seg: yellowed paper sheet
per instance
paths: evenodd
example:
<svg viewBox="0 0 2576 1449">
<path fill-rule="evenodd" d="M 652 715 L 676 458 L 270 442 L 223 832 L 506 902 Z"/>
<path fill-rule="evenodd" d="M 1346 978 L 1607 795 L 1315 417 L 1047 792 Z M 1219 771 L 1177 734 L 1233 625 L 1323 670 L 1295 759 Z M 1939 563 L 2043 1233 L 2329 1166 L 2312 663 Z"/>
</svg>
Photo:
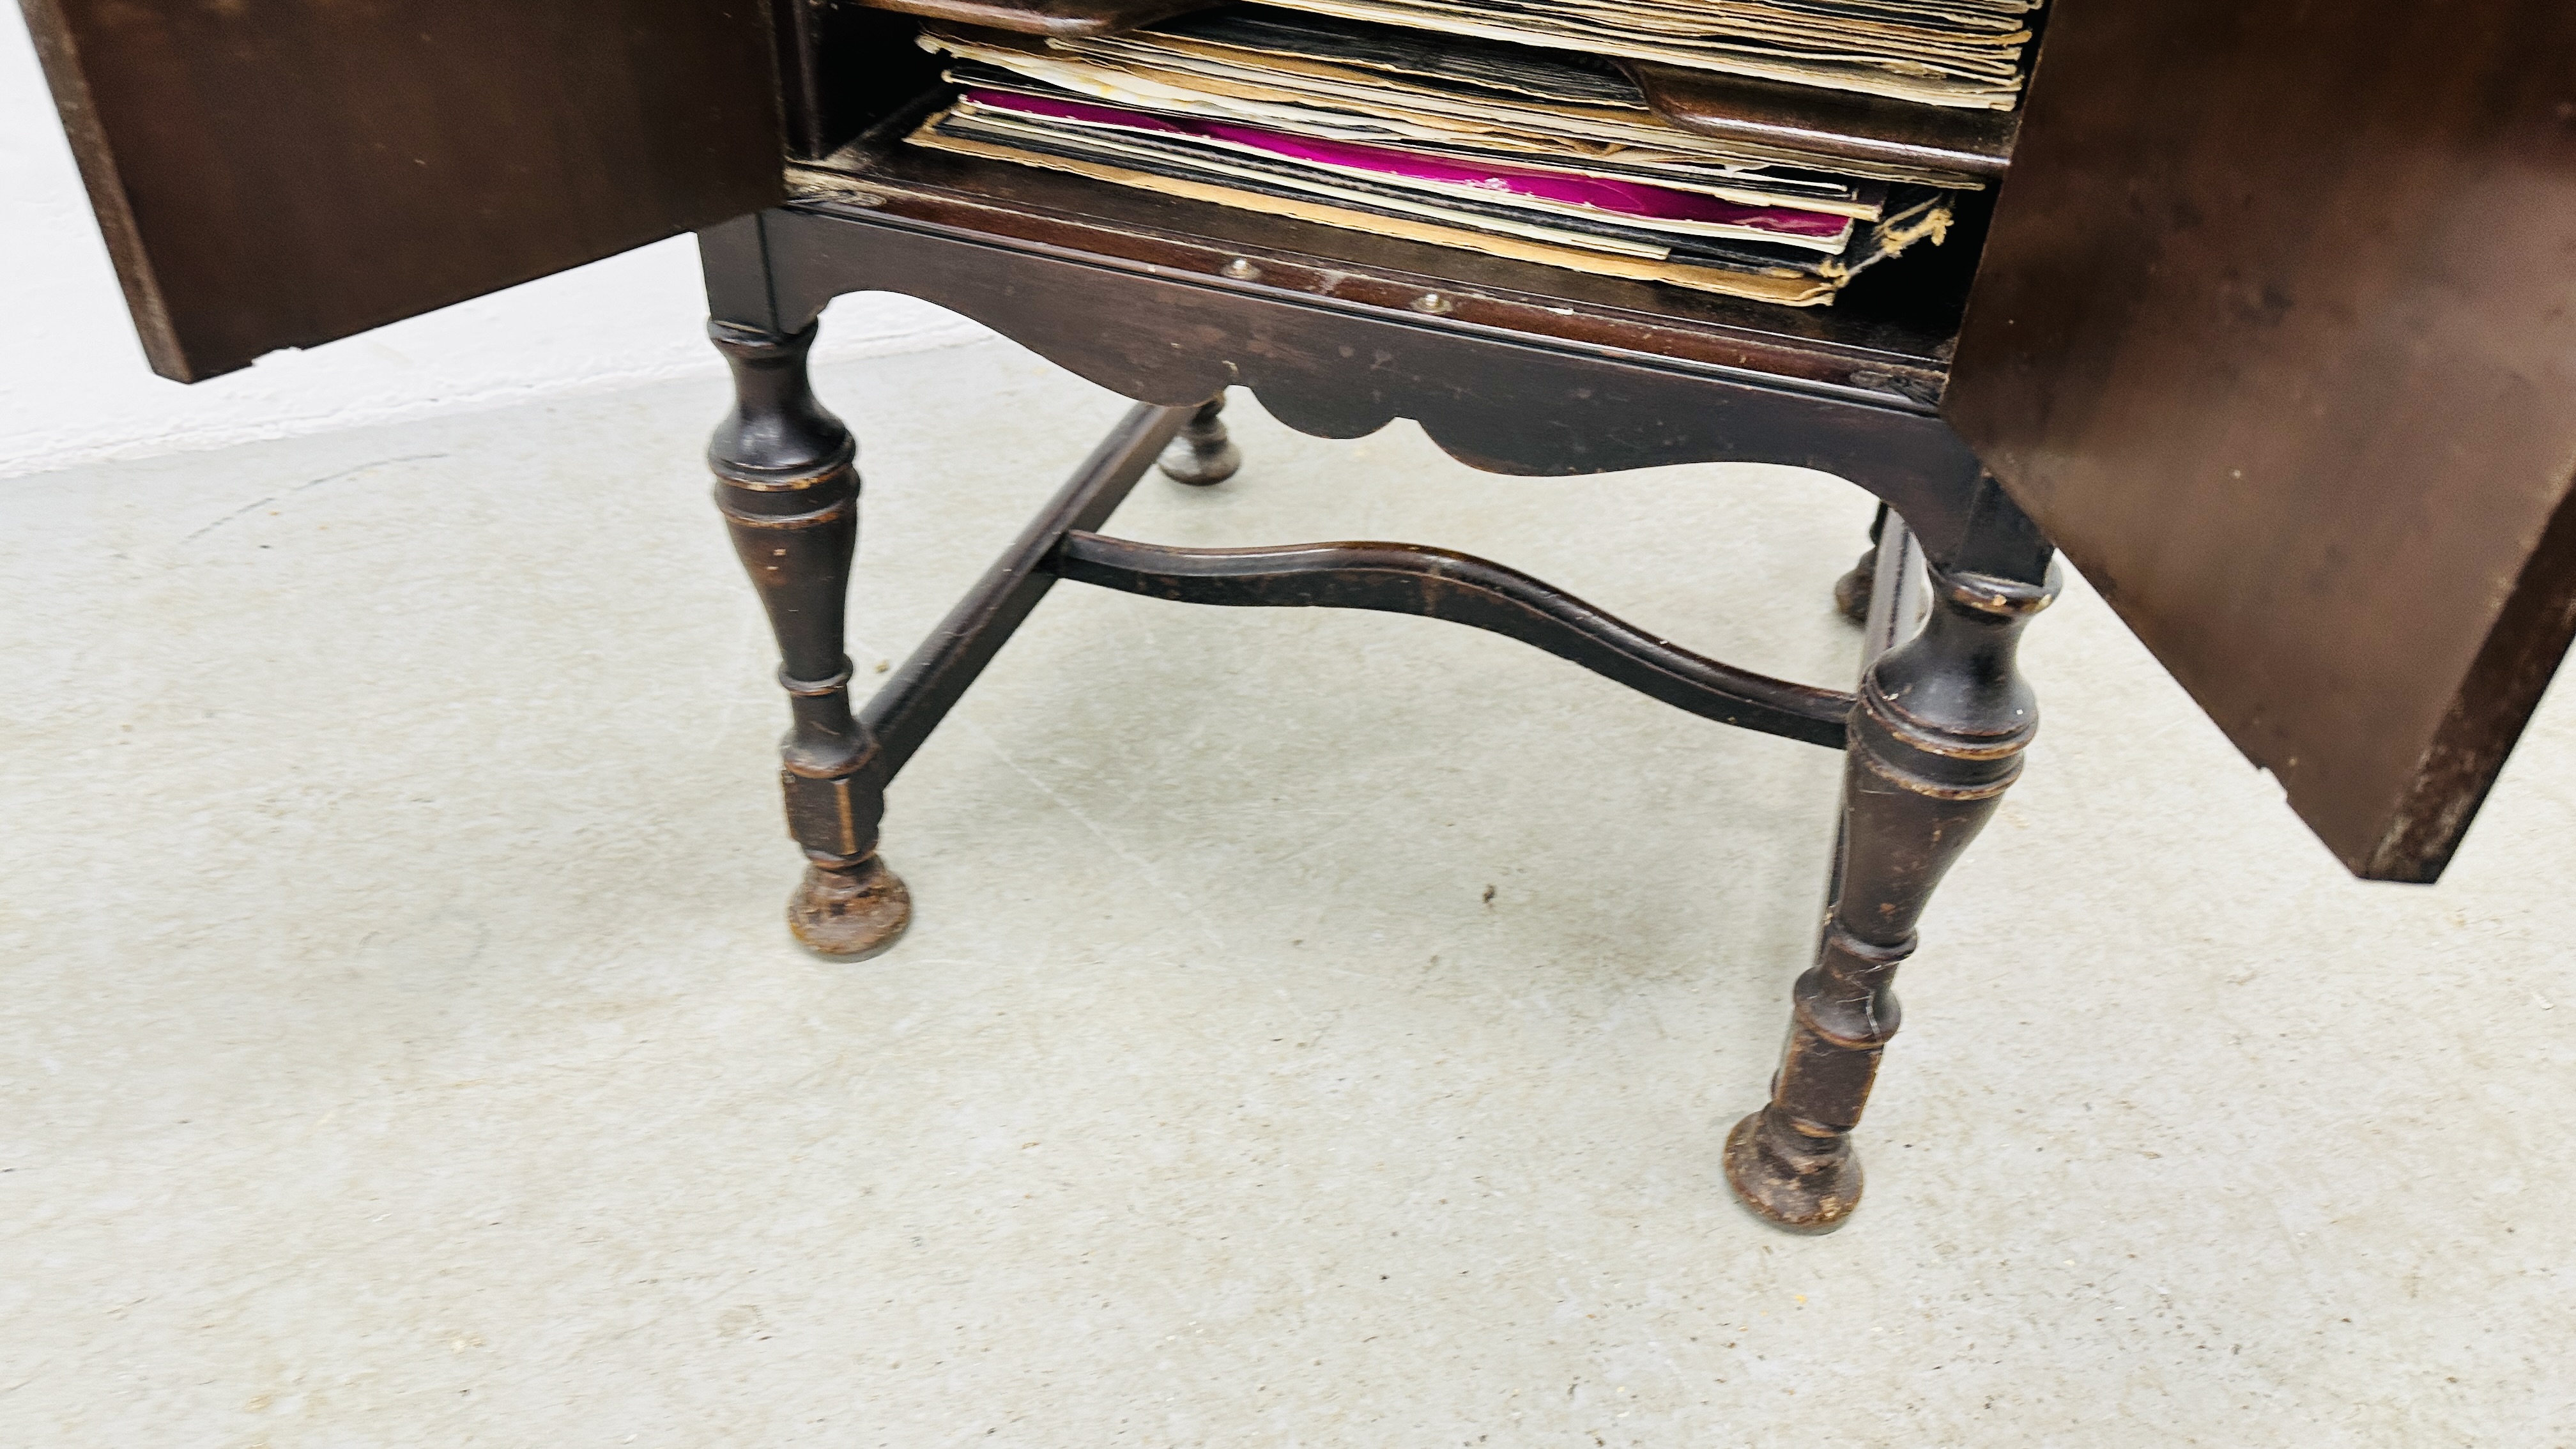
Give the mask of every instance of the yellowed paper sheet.
<svg viewBox="0 0 2576 1449">
<path fill-rule="evenodd" d="M 1382 24 L 1421 28 L 1506 42 L 1568 49 L 1966 109 L 2010 109 L 2017 103 L 2021 81 L 2018 45 L 2007 58 L 1946 66 L 1885 52 L 1874 63 L 1858 50 L 1831 53 L 1820 47 L 1787 55 L 1777 49 L 1705 39 L 1686 44 L 1673 37 L 1610 23 L 1602 12 L 1569 7 L 1557 14 L 1498 14 L 1495 10 L 1402 0 L 1266 0 L 1281 7 Z"/>
<path fill-rule="evenodd" d="M 1557 103 L 1485 101 L 1407 85 L 1398 78 L 1294 57 L 1267 57 L 1175 37 L 1153 35 L 1039 43 L 933 28 L 923 34 L 924 47 L 1008 69 L 1072 92 L 1111 102 L 1260 125 L 1337 139 L 1384 142 L 1429 141 L 1550 158 L 1616 159 L 1626 165 L 1703 167 L 1698 176 L 1656 176 L 1655 181 L 1754 205 L 1790 204 L 1872 220 L 1874 204 L 1817 192 L 1811 181 L 1794 186 L 1765 182 L 1760 169 L 1827 170 L 1858 180 L 1976 188 L 1977 182 L 1931 169 L 1849 162 L 1707 136 L 1666 123 L 1649 112 Z M 1711 167 L 1752 172 L 1731 181 L 1705 171 Z"/>
<path fill-rule="evenodd" d="M 908 138 L 911 143 L 935 150 L 1060 171 L 1123 186 L 1351 230 L 1467 250 L 1586 273 L 1674 285 L 1696 290 L 1791 306 L 1830 305 L 1837 286 L 1833 280 L 1796 276 L 1772 277 L 1579 250 L 1405 218 L 1351 210 L 1326 203 L 1235 190 L 1217 185 L 939 135 L 927 124 Z"/>
</svg>

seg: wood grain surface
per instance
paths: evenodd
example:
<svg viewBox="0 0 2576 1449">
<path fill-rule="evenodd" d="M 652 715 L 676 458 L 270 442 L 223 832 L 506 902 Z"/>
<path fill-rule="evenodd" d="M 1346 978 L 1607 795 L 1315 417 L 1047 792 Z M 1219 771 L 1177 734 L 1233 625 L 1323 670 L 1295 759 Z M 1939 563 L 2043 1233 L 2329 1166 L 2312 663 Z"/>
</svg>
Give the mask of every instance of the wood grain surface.
<svg viewBox="0 0 2576 1449">
<path fill-rule="evenodd" d="M 2433 880 L 2451 854 L 2576 629 L 2576 127 L 2576 8 L 2555 0 L 2424 6 L 2396 0 L 2070 0 L 2053 19 L 1958 350 L 1944 413 L 2149 646 L 2353 871 L 2378 879 Z"/>
<path fill-rule="evenodd" d="M 179 4 L 179 0 L 23 0 L 27 16 L 147 351 L 157 372 L 187 381 L 238 368 L 271 349 L 314 345 L 763 207 L 783 195 L 775 42 L 762 0 L 396 0 Z"/>
</svg>

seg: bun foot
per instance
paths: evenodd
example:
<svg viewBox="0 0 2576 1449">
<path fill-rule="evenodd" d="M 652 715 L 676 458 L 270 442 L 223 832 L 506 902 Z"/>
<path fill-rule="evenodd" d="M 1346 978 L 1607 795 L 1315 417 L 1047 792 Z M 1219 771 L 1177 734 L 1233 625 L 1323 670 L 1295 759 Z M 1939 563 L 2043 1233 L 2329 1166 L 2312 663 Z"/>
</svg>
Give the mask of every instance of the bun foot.
<svg viewBox="0 0 2576 1449">
<path fill-rule="evenodd" d="M 788 905 L 787 920 L 797 941 L 819 954 L 846 961 L 868 960 L 892 948 L 907 927 L 912 909 L 907 886 L 873 853 L 843 870 L 810 865 Z"/>
<path fill-rule="evenodd" d="M 1175 481 L 1195 487 L 1213 486 L 1235 476 L 1241 465 L 1241 456 L 1219 417 L 1225 401 L 1222 394 L 1202 405 L 1179 435 L 1169 444 L 1156 463 L 1160 471 Z"/>
<path fill-rule="evenodd" d="M 1853 569 L 1838 579 L 1833 589 L 1833 597 L 1838 610 L 1845 619 L 1854 624 L 1865 624 L 1873 595 L 1878 552 L 1874 546 L 1860 558 Z"/>
<path fill-rule="evenodd" d="M 1741 1120 L 1727 1136 L 1724 1152 L 1724 1174 L 1740 1202 L 1763 1221 L 1794 1233 L 1819 1234 L 1838 1229 L 1857 1205 L 1863 1186 L 1863 1171 L 1846 1135 L 1818 1139 L 1799 1132 L 1765 1108 Z"/>
</svg>

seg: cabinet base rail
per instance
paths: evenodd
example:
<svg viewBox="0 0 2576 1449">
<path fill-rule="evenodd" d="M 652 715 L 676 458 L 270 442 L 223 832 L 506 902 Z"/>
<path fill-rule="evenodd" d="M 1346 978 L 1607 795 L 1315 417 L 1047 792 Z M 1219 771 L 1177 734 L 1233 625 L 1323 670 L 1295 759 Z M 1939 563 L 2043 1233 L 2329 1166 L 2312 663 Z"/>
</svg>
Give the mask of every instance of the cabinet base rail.
<svg viewBox="0 0 2576 1449">
<path fill-rule="evenodd" d="M 1168 601 L 1225 606 L 1359 609 L 1445 620 L 1521 640 L 1647 696 L 1708 719 L 1842 752 L 1844 789 L 1832 881 L 1814 963 L 1793 992 L 1792 1022 L 1768 1103 L 1739 1123 L 1724 1143 L 1724 1174 L 1738 1200 L 1765 1223 L 1799 1232 L 1831 1231 L 1850 1217 L 1864 1186 L 1852 1136 L 1901 1015 L 1892 984 L 1935 886 L 1998 807 L 2037 725 L 2036 704 L 2014 661 L 2022 626 L 2056 594 L 2056 572 L 2022 516 L 2007 505 L 1969 509 L 1961 560 L 1930 559 L 1899 513 L 1883 510 L 1863 563 L 1838 591 L 1845 610 L 1863 616 L 1864 670 L 1853 694 L 1773 679 L 1692 653 L 1521 571 L 1455 551 L 1399 542 L 1331 542 L 1210 550 L 1145 543 L 1098 532 L 1152 467 L 1195 487 L 1223 481 L 1240 463 L 1220 418 L 1225 399 L 1134 407 L 874 696 L 854 710 L 841 621 L 857 538 L 858 480 L 849 433 L 811 397 L 801 366 L 814 331 L 779 337 L 718 325 L 715 338 L 735 367 L 739 405 L 710 448 L 722 510 L 779 637 L 794 726 L 781 746 L 788 823 L 809 864 L 787 912 L 791 929 L 809 948 L 858 961 L 889 950 L 911 921 L 910 891 L 876 853 L 887 787 L 1060 579 Z M 1986 557 L 2019 564 L 2018 572 L 1975 567 Z"/>
<path fill-rule="evenodd" d="M 1170 601 L 1236 607 L 1323 607 L 1407 614 L 1453 622 L 1518 639 L 1658 700 L 1711 720 L 1838 750 L 1845 747 L 1852 694 L 1782 681 L 1714 661 L 1646 632 L 1526 573 L 1455 551 L 1404 543 L 1334 542 L 1237 549 L 1176 548 L 1110 537 L 1091 531 L 1107 520 L 1197 408 L 1142 406 L 1134 408 L 1033 522 L 859 713 L 876 745 L 878 778 L 890 781 L 1059 578 Z"/>
</svg>

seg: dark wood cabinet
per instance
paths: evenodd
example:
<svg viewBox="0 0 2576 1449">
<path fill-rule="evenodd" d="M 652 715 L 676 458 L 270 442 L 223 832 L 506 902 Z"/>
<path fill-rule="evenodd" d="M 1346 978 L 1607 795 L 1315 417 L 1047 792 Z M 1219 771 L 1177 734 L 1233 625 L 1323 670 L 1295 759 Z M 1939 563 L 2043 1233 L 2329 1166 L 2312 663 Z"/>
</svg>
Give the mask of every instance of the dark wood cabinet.
<svg viewBox="0 0 2576 1449">
<path fill-rule="evenodd" d="M 1944 415 L 2241 748 L 2282 780 L 2291 803 L 2356 874 L 2403 881 L 2438 876 L 2565 650 L 2576 611 L 2576 139 L 2576 7 L 2536 0 L 2446 6 L 2066 0 L 2053 20 L 1944 400 Z"/>
<path fill-rule="evenodd" d="M 2548 0 L 2428 7 L 2389 0 L 2056 0 L 2022 111 L 1950 118 L 1641 74 L 1660 107 L 1715 129 L 1825 136 L 1869 154 L 1939 155 L 1998 178 L 1944 248 L 1864 276 L 1831 309 L 1791 310 L 1339 230 L 898 145 L 938 93 L 937 63 L 912 42 L 921 15 L 1056 35 L 1121 28 L 1187 8 L 1167 0 L 775 0 L 388 0 L 217 5 L 167 0 L 23 0 L 154 367 L 188 381 L 688 230 L 702 233 L 717 328 L 746 400 L 716 455 L 737 537 L 816 550 L 791 578 L 744 545 L 786 644 L 802 742 L 789 750 L 790 811 L 844 918 L 898 907 L 870 863 L 881 785 L 981 660 L 930 658 L 854 716 L 838 666 L 836 541 L 856 497 L 843 432 L 802 392 L 802 338 L 834 294 L 896 289 L 948 306 L 1152 406 L 1080 474 L 1016 569 L 1000 569 L 953 625 L 1003 634 L 1055 576 L 1216 603 L 1364 603 L 1362 573 L 1468 574 L 1390 555 L 1331 563 L 1339 596 L 1301 595 L 1297 562 L 1144 559 L 1088 532 L 1185 424 L 1206 458 L 1223 446 L 1210 397 L 1243 385 L 1293 427 L 1351 437 L 1403 416 L 1479 467 L 1543 476 L 1722 458 L 1801 463 L 1846 475 L 1892 506 L 1936 572 L 1931 642 L 1882 655 L 1860 696 L 1776 697 L 1488 575 L 1426 611 L 1506 630 L 1712 715 L 1777 707 L 1773 731 L 1832 744 L 1912 754 L 1913 824 L 1957 845 L 1982 817 L 1919 803 L 1993 798 L 2029 729 L 2009 636 L 2045 599 L 2049 548 L 2062 548 L 2352 871 L 2429 882 L 2453 852 L 2576 628 L 2576 11 Z M 1851 847 L 1843 879 L 1904 929 L 1831 928 L 1782 1081 L 1856 1106 L 1894 1013 L 1883 983 L 1947 854 L 1873 853 Z M 1850 1126 L 1819 1106 L 1800 1130 L 1838 1138 Z"/>
<path fill-rule="evenodd" d="M 312 346 L 771 205 L 784 197 L 774 39 L 758 3 L 693 4 L 659 0 L 401 0 L 397 3 L 200 4 L 158 0 L 25 0 L 24 10 L 149 358 L 158 373 L 189 382 L 243 367 L 268 350 Z"/>
<path fill-rule="evenodd" d="M 785 200 L 790 158 L 809 197 L 885 194 L 918 214 L 1140 253 L 1275 251 L 1348 264 L 1328 286 L 1368 306 L 1370 277 L 1493 298 L 1500 325 L 1930 401 L 2354 871 L 2383 879 L 2437 876 L 2576 629 L 2576 300 L 2576 12 L 2544 0 L 2442 7 L 2151 0 L 2058 0 L 1981 261 L 1945 275 L 1895 268 L 1827 314 L 1791 313 L 1120 194 L 1064 178 L 844 146 L 935 82 L 904 15 L 812 0 L 574 0 L 228 7 L 102 0 L 26 0 L 26 10 L 155 369 L 186 381 L 242 366 L 265 350 L 312 345 Z M 960 2 L 923 12 L 1060 29 L 1103 8 Z M 1607 467 L 1666 461 L 1649 448 L 1604 454 Z M 1137 24 L 1182 7 L 1149 4 L 1112 16 Z"/>
</svg>

